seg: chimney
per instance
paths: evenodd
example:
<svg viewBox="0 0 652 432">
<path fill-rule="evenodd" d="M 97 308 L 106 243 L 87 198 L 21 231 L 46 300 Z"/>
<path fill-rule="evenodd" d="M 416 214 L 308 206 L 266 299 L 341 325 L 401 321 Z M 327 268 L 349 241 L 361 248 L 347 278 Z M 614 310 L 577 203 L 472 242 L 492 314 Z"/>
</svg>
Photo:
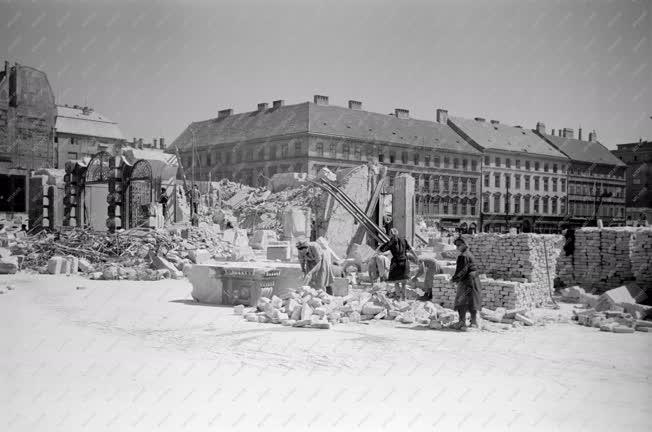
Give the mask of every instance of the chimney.
<svg viewBox="0 0 652 432">
<path fill-rule="evenodd" d="M 480 117 L 475 117 L 474 120 L 480 122 L 485 122 L 485 119 Z"/>
<path fill-rule="evenodd" d="M 546 128 L 544 123 L 542 122 L 537 122 L 536 127 L 536 129 L 537 133 L 541 134 L 545 134 L 546 132 Z M 554 135 L 554 132 L 553 133 Z"/>
<path fill-rule="evenodd" d="M 554 136 L 555 134 L 555 129 L 553 128 L 551 132 L 551 135 Z"/>
<path fill-rule="evenodd" d="M 395 108 L 395 112 L 394 114 L 397 118 L 404 119 L 408 119 L 409 117 L 409 110 L 401 108 Z"/>
<path fill-rule="evenodd" d="M 588 137 L 588 141 L 591 142 L 596 142 L 597 140 L 597 134 L 594 129 L 593 131 L 589 133 Z"/>
<path fill-rule="evenodd" d="M 157 139 L 155 138 L 153 138 L 152 143 L 152 148 L 156 149 L 157 147 L 158 149 L 157 144 Z"/>
<path fill-rule="evenodd" d="M 498 120 L 490 120 L 490 123 L 494 125 L 496 125 L 500 123 Z"/>
<path fill-rule="evenodd" d="M 135 136 L 133 139 L 133 144 L 135 147 L 137 143 L 137 139 Z"/>
<path fill-rule="evenodd" d="M 138 148 L 141 149 L 143 148 L 143 140 L 144 139 L 140 138 L 138 140 Z"/>
<path fill-rule="evenodd" d="M 164 138 L 162 137 L 159 138 L 159 143 L 160 149 L 165 149 Z"/>
<path fill-rule="evenodd" d="M 578 130 L 578 140 L 580 140 L 581 142 L 582 138 L 582 129 L 581 126 Z"/>
<path fill-rule="evenodd" d="M 268 103 L 258 103 L 257 107 L 257 111 L 262 112 L 260 111 L 264 111 L 268 109 Z"/>
<path fill-rule="evenodd" d="M 356 110 L 361 110 L 362 108 L 362 102 L 353 100 L 349 100 L 348 103 L 348 105 L 349 109 Z"/>
<path fill-rule="evenodd" d="M 318 95 L 314 95 L 314 103 L 318 105 L 328 105 L 328 96 Z"/>
<path fill-rule="evenodd" d="M 233 114 L 233 109 L 224 109 L 226 110 L 222 110 L 218 111 L 218 119 L 225 118 Z"/>
<path fill-rule="evenodd" d="M 284 106 L 285 102 L 284 100 L 275 100 L 277 101 L 273 101 L 273 108 L 278 108 Z"/>
<path fill-rule="evenodd" d="M 564 128 L 563 131 L 563 137 L 566 138 L 573 139 L 574 132 L 573 129 L 569 128 Z"/>
<path fill-rule="evenodd" d="M 444 109 L 437 109 L 436 112 L 436 119 L 437 123 L 443 124 L 447 124 L 448 116 L 448 111 Z"/>
</svg>

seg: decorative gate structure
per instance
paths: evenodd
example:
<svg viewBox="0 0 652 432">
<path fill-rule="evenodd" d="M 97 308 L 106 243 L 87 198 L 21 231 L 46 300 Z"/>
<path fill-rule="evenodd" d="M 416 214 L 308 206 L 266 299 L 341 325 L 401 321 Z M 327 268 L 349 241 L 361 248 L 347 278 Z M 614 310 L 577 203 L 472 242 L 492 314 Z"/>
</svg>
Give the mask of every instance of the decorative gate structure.
<svg viewBox="0 0 652 432">
<path fill-rule="evenodd" d="M 105 229 L 108 212 L 106 205 L 106 200 L 109 193 L 109 183 L 111 179 L 111 162 L 112 156 L 107 152 L 99 152 L 92 157 L 87 166 L 84 178 L 83 191 L 83 207 L 80 216 L 84 226 L 99 230 Z"/>
<path fill-rule="evenodd" d="M 74 227 L 81 226 L 80 210 L 82 207 L 81 196 L 84 186 L 85 175 L 87 167 L 83 162 L 77 161 L 67 161 L 65 165 L 65 170 L 64 181 L 65 185 L 64 194 L 64 209 L 63 226 L 70 227 Z"/>
<path fill-rule="evenodd" d="M 147 160 L 141 159 L 136 161 L 129 171 L 126 190 L 126 200 L 127 226 L 131 228 L 148 225 L 150 214 L 149 208 L 152 203 L 153 189 L 153 180 L 151 164 Z"/>
</svg>

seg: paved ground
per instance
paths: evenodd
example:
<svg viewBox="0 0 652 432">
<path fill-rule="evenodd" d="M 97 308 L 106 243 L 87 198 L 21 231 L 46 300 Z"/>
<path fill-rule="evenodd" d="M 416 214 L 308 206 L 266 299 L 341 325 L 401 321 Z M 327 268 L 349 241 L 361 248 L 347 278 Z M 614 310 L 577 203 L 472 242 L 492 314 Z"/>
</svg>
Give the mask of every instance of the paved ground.
<svg viewBox="0 0 652 432">
<path fill-rule="evenodd" d="M 231 309 L 194 304 L 190 299 L 190 285 L 185 281 L 143 282 L 100 282 L 71 277 L 19 275 L 0 277 L 0 290 L 8 283 L 16 289 L 0 294 L 0 431 L 87 431 L 318 430 L 379 430 L 404 431 L 474 430 L 557 431 L 646 430 L 652 413 L 650 383 L 652 333 L 611 334 L 566 323 L 499 333 L 458 333 L 426 330 L 389 323 L 341 325 L 331 330 L 294 329 L 270 324 L 253 324 L 233 315 Z"/>
</svg>

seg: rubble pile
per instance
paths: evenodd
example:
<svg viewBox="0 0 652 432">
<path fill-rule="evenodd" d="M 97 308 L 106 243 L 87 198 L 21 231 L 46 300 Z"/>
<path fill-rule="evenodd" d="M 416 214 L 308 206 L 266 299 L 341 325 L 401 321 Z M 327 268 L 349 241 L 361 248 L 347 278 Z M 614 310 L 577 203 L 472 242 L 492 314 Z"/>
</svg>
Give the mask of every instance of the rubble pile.
<svg viewBox="0 0 652 432">
<path fill-rule="evenodd" d="M 149 230 L 133 229 L 113 234 L 81 229 L 74 229 L 52 234 L 41 233 L 37 235 L 14 239 L 10 243 L 11 254 L 22 258 L 22 268 L 49 274 L 82 272 L 96 279 L 156 280 L 168 277 L 180 277 L 183 266 L 192 262 L 206 262 L 212 258 L 221 259 L 230 256 L 232 246 L 222 241 L 221 236 L 210 228 L 194 228 Z"/>
<path fill-rule="evenodd" d="M 500 280 L 485 277 L 481 276 L 483 303 L 487 308 L 529 309 L 542 306 L 549 301 L 549 289 L 545 286 L 533 282 Z M 450 281 L 451 277 L 449 274 L 441 274 L 434 277 L 433 292 L 433 297 L 444 306 L 453 308 L 457 289 L 457 284 Z"/>
<path fill-rule="evenodd" d="M 287 292 L 283 297 L 261 298 L 255 307 L 247 308 L 242 305 L 234 306 L 234 314 L 241 315 L 249 322 L 280 324 L 286 326 L 328 329 L 337 324 L 381 320 L 398 322 L 402 324 L 419 324 L 434 329 L 445 329 L 458 322 L 458 314 L 453 310 L 438 304 L 410 300 L 404 301 L 388 298 L 382 284 L 375 285 L 373 292 L 357 292 L 344 297 L 330 296 L 322 290 L 317 290 L 306 286 Z M 494 311 L 484 307 L 480 315 L 488 322 L 482 324 L 482 328 L 489 330 L 505 330 L 523 325 L 530 326 L 542 324 L 541 320 L 530 317 L 528 310 L 524 308 L 514 309 L 498 308 Z"/>
<path fill-rule="evenodd" d="M 515 280 L 534 283 L 537 289 L 547 293 L 548 288 L 557 275 L 556 263 L 563 244 L 563 237 L 558 235 L 524 234 L 505 234 L 483 233 L 481 234 L 463 236 L 475 258 L 480 271 L 495 279 Z M 536 295 L 531 299 L 536 301 L 538 297 Z M 546 264 L 546 252 L 547 254 L 547 267 Z"/>
<path fill-rule="evenodd" d="M 613 228 L 584 228 L 575 232 L 575 245 L 574 254 L 567 256 L 563 253 L 559 258 L 559 278 L 567 286 L 576 284 L 590 290 L 595 293 L 601 293 L 630 281 L 634 280 L 640 284 L 649 285 L 652 280 L 652 228 L 615 227 Z"/>
</svg>

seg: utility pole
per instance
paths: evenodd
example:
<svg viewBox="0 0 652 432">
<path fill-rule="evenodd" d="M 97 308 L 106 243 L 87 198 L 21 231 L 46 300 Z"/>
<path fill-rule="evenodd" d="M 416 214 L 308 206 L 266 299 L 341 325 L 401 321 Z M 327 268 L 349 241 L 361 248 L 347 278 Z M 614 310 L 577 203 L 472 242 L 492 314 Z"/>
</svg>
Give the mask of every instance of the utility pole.
<svg viewBox="0 0 652 432">
<path fill-rule="evenodd" d="M 191 149 L 192 157 L 191 162 L 192 160 L 191 171 L 191 182 L 190 199 L 191 207 L 190 211 L 191 219 L 191 224 L 195 215 L 194 209 L 195 205 L 194 201 L 195 179 L 195 135 L 194 131 L 191 125 L 190 129 L 189 129 L 192 135 Z"/>
</svg>

